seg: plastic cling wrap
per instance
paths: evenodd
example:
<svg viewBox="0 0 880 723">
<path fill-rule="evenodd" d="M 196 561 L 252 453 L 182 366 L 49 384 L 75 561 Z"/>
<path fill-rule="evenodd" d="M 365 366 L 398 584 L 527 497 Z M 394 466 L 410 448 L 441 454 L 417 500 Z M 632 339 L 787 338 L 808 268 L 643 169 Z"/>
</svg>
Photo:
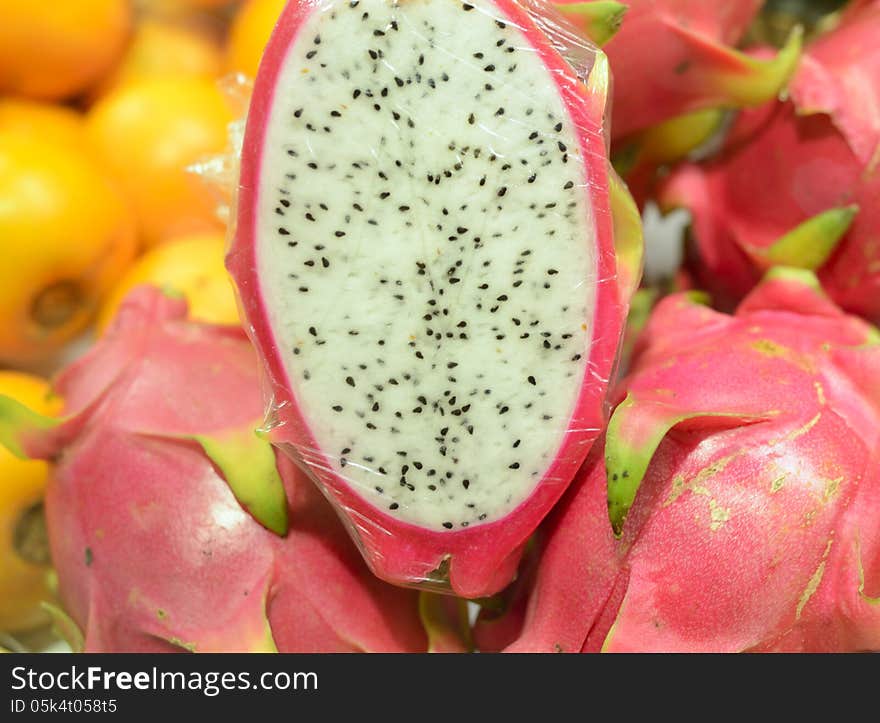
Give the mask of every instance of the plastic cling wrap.
<svg viewBox="0 0 880 723">
<path fill-rule="evenodd" d="M 269 436 L 304 468 L 334 504 L 376 575 L 397 584 L 426 586 L 473 598 L 495 593 L 510 581 L 528 537 L 567 487 L 604 424 L 606 387 L 614 366 L 629 295 L 639 278 L 641 259 L 638 214 L 608 165 L 605 114 L 610 75 L 604 55 L 577 35 L 544 4 L 506 0 L 331 0 L 318 3 L 293 0 L 286 8 L 267 49 L 254 89 L 245 133 L 229 267 L 237 285 L 246 325 L 266 366 Z"/>
</svg>

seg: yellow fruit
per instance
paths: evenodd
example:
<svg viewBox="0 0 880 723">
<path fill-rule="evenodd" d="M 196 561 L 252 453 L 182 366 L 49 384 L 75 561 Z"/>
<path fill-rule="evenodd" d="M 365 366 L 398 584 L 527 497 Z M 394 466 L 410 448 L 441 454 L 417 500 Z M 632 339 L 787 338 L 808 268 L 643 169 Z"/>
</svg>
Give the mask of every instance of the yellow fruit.
<svg viewBox="0 0 880 723">
<path fill-rule="evenodd" d="M 136 239 L 133 217 L 127 201 L 103 168 L 84 150 L 49 142 L 38 135 L 13 131 L 0 131 L 0 259 L 0 361 L 18 365 L 48 358 L 89 323 L 103 295 L 136 254 Z"/>
<path fill-rule="evenodd" d="M 93 107 L 87 119 L 87 131 L 89 139 L 103 161 L 115 174 L 134 204 L 142 239 L 149 247 L 175 236 L 221 229 L 222 225 L 215 215 L 216 202 L 214 192 L 204 181 L 186 170 L 191 164 L 224 151 L 227 143 L 227 125 L 232 119 L 228 103 L 213 81 L 196 78 L 163 77 L 133 82 L 111 92 Z"/>
<path fill-rule="evenodd" d="M 99 315 L 98 327 L 102 332 L 113 318 L 122 301 L 131 289 L 141 284 L 152 284 L 160 287 L 168 293 L 185 297 L 188 303 L 190 318 L 207 323 L 228 324 L 238 324 L 239 320 L 234 291 L 224 264 L 225 248 L 225 239 L 221 232 L 174 239 L 149 251 L 136 262 L 120 280 L 109 296 Z"/>
<path fill-rule="evenodd" d="M 43 0 L 0 0 L 0 91 L 39 99 L 54 100 L 71 97 L 86 91 L 110 70 L 123 51 L 130 30 L 131 9 L 129 0 L 56 0 L 50 3 Z"/>
<path fill-rule="evenodd" d="M 205 34 L 185 26 L 145 19 L 138 26 L 121 62 L 101 86 L 98 92 L 103 95 L 112 88 L 145 78 L 167 75 L 190 76 L 214 78 L 221 72 L 222 61 L 219 46 Z"/>
<path fill-rule="evenodd" d="M 85 130 L 84 117 L 73 109 L 59 105 L 23 99 L 9 98 L 0 98 L 0 131 L 15 131 L 29 133 L 46 141 L 63 145 L 82 148 L 85 146 Z"/>
<path fill-rule="evenodd" d="M 241 72 L 251 77 L 255 77 L 266 45 L 287 0 L 247 0 L 235 17 L 231 26 L 227 50 L 227 71 L 232 72 Z"/>
<path fill-rule="evenodd" d="M 49 557 L 42 514 L 42 501 L 49 473 L 49 466 L 46 462 L 20 460 L 0 445 L 0 548 L 0 631 L 13 633 L 27 631 L 49 621 L 40 606 L 41 602 L 52 598 L 48 585 Z M 61 407 L 60 399 L 51 396 L 48 383 L 34 376 L 8 371 L 0 371 L 0 393 L 13 398 L 39 413 L 48 416 L 58 415 Z"/>
</svg>

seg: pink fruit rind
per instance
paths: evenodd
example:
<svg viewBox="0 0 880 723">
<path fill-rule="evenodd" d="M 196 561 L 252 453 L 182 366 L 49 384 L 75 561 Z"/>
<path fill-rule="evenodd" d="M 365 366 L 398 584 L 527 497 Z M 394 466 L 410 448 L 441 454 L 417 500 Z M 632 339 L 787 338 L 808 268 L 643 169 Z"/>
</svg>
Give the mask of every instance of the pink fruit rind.
<svg viewBox="0 0 880 723">
<path fill-rule="evenodd" d="M 720 156 L 704 164 L 687 163 L 675 170 L 660 188 L 659 199 L 663 207 L 685 206 L 692 211 L 697 258 L 694 265 L 701 282 L 729 308 L 758 282 L 764 270 L 773 264 L 794 265 L 815 270 L 828 294 L 845 309 L 873 319 L 880 317 L 880 247 L 875 240 L 880 208 L 876 202 L 880 188 L 880 84 L 880 55 L 873 40 L 880 28 L 880 3 L 854 3 L 835 28 L 811 43 L 791 87 L 791 100 L 741 112 Z"/>
<path fill-rule="evenodd" d="M 255 427 L 263 408 L 256 357 L 242 330 L 187 322 L 185 304 L 141 287 L 125 301 L 115 322 L 97 345 L 60 375 L 57 386 L 66 399 L 65 420 L 58 425 L 21 414 L 13 418 L 5 400 L 0 399 L 0 428 L 12 420 L 12 437 L 26 453 L 55 461 L 45 500 L 50 544 L 65 608 L 84 633 L 84 649 L 97 652 L 152 651 L 416 652 L 428 647 L 415 592 L 389 586 L 371 574 L 324 497 L 289 459 L 275 454 L 266 442 L 260 450 L 270 454 L 274 469 L 253 483 L 259 488 L 281 475 L 291 524 L 284 537 L 259 524 L 234 496 L 228 479 L 234 466 L 257 467 L 253 450 L 245 445 L 238 460 L 217 460 L 192 438 L 239 426 Z M 455 635 L 447 634 L 445 649 L 454 647 Z"/>
<path fill-rule="evenodd" d="M 880 27 L 880 4 L 874 0 L 850 3 L 834 29 L 816 39 L 809 48 L 790 88 L 792 99 L 800 114 L 822 113 L 829 115 L 862 165 L 868 167 L 880 163 L 880 88 L 877 80 L 880 76 L 880 53 L 876 52 L 878 27 Z"/>
<path fill-rule="evenodd" d="M 762 421 L 720 430 L 695 417 L 686 425 L 659 424 L 667 430 L 659 443 L 640 448 L 640 439 L 613 438 L 614 417 L 605 442 L 606 464 L 598 446 L 544 529 L 546 541 L 520 635 L 508 651 L 596 650 L 619 651 L 825 651 L 876 650 L 880 644 L 880 530 L 877 501 L 880 494 L 880 404 L 874 376 L 880 367 L 877 329 L 843 313 L 824 296 L 808 272 L 776 271 L 749 295 L 732 317 L 699 306 L 682 294 L 661 301 L 647 329 L 635 371 L 622 385 L 635 403 L 621 414 L 638 417 L 644 411 L 639 400 L 662 394 L 697 415 L 739 409 L 766 418 Z M 612 461 L 621 445 L 651 458 L 619 540 L 613 538 L 605 507 L 610 481 L 627 468 Z"/>
<path fill-rule="evenodd" d="M 531 14 L 542 9 L 539 3 L 525 5 L 509 0 L 494 0 L 499 13 L 523 29 L 554 78 L 575 127 L 580 128 L 579 139 L 588 177 L 583 180 L 591 195 L 595 227 L 597 280 L 596 314 L 592 320 L 593 337 L 587 373 L 561 449 L 530 497 L 502 520 L 441 534 L 401 521 L 370 505 L 332 472 L 327 456 L 319 449 L 295 399 L 270 325 L 257 271 L 255 213 L 264 147 L 264 133 L 283 61 L 300 28 L 315 7 L 307 2 L 289 2 L 266 51 L 255 87 L 245 136 L 237 210 L 237 230 L 226 263 L 239 289 L 247 329 L 265 365 L 271 394 L 271 439 L 299 461 L 317 481 L 345 519 L 372 570 L 383 579 L 400 584 L 442 586 L 463 597 L 479 597 L 496 593 L 514 577 L 522 547 L 530 534 L 562 494 L 604 424 L 605 383 L 612 373 L 625 309 L 624 293 L 616 284 L 616 262 L 608 194 L 607 152 L 603 130 L 607 81 L 605 64 L 596 62 L 586 87 L 535 23 Z"/>
<path fill-rule="evenodd" d="M 798 35 L 792 37 L 788 45 L 776 58 L 754 59 L 734 48 L 763 3 L 756 0 L 738 0 L 734 2 L 696 2 L 692 0 L 631 0 L 621 29 L 605 46 L 614 74 L 617 91 L 614 95 L 612 137 L 616 141 L 661 122 L 689 112 L 716 107 L 737 107 L 762 103 L 776 95 L 791 75 L 799 53 L 800 39 Z M 580 2 L 556 2 L 562 13 L 566 15 L 566 6 Z"/>
</svg>

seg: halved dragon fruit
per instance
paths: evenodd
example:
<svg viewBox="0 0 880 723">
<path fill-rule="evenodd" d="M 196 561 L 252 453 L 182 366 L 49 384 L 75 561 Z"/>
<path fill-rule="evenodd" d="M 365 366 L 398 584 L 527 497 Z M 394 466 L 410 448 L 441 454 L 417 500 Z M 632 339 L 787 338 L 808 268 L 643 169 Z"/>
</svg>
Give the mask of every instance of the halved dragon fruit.
<svg viewBox="0 0 880 723">
<path fill-rule="evenodd" d="M 257 78 L 242 154 L 237 229 L 228 261 L 255 344 L 264 359 L 273 392 L 274 438 L 313 474 L 343 515 L 376 574 L 399 584 L 431 584 L 469 598 L 493 593 L 510 581 L 523 543 L 567 486 L 603 424 L 604 397 L 619 341 L 628 294 L 638 281 L 640 236 L 631 201 L 608 171 L 604 120 L 608 73 L 604 55 L 583 45 L 540 2 L 422 0 L 291 1 L 276 28 Z M 614 246 L 614 223 L 628 225 L 618 239 L 619 269 Z"/>
<path fill-rule="evenodd" d="M 45 503 L 52 557 L 58 574 L 59 595 L 72 621 L 56 610 L 56 616 L 71 638 L 81 637 L 80 647 L 91 652 L 271 651 L 296 652 L 415 652 L 433 648 L 454 649 L 457 641 L 451 613 L 430 615 L 429 636 L 421 624 L 419 594 L 386 584 L 371 574 L 332 509 L 310 480 L 286 456 L 278 454 L 254 432 L 263 414 L 257 359 L 241 328 L 209 326 L 186 321 L 186 304 L 144 287 L 128 297 L 111 329 L 86 355 L 63 371 L 56 385 L 66 398 L 64 420 L 44 419 L 0 396 L 0 441 L 21 454 L 55 461 Z"/>
<path fill-rule="evenodd" d="M 790 98 L 740 113 L 719 156 L 704 164 L 690 163 L 677 168 L 661 187 L 659 197 L 665 207 L 685 206 L 693 212 L 694 268 L 700 283 L 720 301 L 731 306 L 754 286 L 766 270 L 777 263 L 815 270 L 824 288 L 843 308 L 880 321 L 880 245 L 876 239 L 880 218 L 880 48 L 880 1 L 851 2 L 833 29 L 810 43 L 791 86 Z"/>
<path fill-rule="evenodd" d="M 730 316 L 709 309 L 688 293 L 667 297 L 657 308 L 643 334 L 634 372 L 619 388 L 623 400 L 612 416 L 604 443 L 604 459 L 598 446 L 547 525 L 535 579 L 514 590 L 510 616 L 496 620 L 486 613 L 477 626 L 477 641 L 515 651 L 844 651 L 880 649 L 880 398 L 876 381 L 880 370 L 880 336 L 876 328 L 845 314 L 826 297 L 810 272 L 777 268 Z"/>
</svg>

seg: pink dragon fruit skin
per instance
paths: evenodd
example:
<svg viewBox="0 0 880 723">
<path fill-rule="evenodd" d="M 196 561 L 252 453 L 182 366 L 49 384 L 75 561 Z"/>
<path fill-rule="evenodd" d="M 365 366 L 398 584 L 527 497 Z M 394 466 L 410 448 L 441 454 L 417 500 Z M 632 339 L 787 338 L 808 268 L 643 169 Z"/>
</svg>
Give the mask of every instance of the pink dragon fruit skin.
<svg viewBox="0 0 880 723">
<path fill-rule="evenodd" d="M 588 185 L 594 195 L 598 278 L 621 282 L 599 284 L 596 308 L 605 310 L 594 319 L 587 375 L 558 454 L 528 498 L 502 519 L 468 527 L 438 531 L 402 520 L 369 502 L 338 468 L 338 451 L 323 449 L 315 440 L 312 421 L 302 410 L 283 356 L 288 352 L 278 341 L 258 270 L 260 180 L 268 122 L 285 60 L 301 29 L 315 10 L 314 3 L 290 2 L 269 44 L 254 91 L 242 157 L 237 231 L 226 263 L 239 289 L 248 330 L 265 364 L 273 395 L 272 440 L 311 472 L 341 512 L 375 574 L 396 584 L 433 586 L 470 598 L 496 593 L 512 579 L 525 541 L 559 497 L 579 466 L 603 424 L 604 383 L 612 369 L 625 310 L 625 286 L 638 282 L 640 258 L 631 270 L 615 266 L 611 214 L 608 204 L 608 167 L 602 125 L 606 88 L 604 84 L 604 57 L 599 53 L 586 87 L 580 83 L 562 57 L 552 49 L 527 10 L 534 3 L 492 0 L 491 10 L 503 29 L 506 19 L 524 32 L 557 82 L 576 127 L 580 129 L 581 155 L 591 163 Z M 331 258 L 324 263 L 332 269 L 336 261 Z"/>
<path fill-rule="evenodd" d="M 612 138 L 615 142 L 674 117 L 713 107 L 738 107 L 763 103 L 777 94 L 794 69 L 799 51 L 799 36 L 793 36 L 788 46 L 775 60 L 757 60 L 734 49 L 762 5 L 761 0 L 737 0 L 731 3 L 701 0 L 629 0 L 621 28 L 603 47 L 609 57 L 614 78 Z M 556 5 L 574 24 L 579 24 L 580 9 L 592 4 L 567 0 L 557 0 Z"/>
<path fill-rule="evenodd" d="M 643 335 L 635 368 L 618 393 L 625 397 L 612 417 L 602 454 L 595 450 L 545 529 L 541 561 L 518 636 L 507 651 L 843 651 L 880 649 L 880 401 L 876 381 L 880 365 L 880 336 L 875 328 L 845 314 L 823 295 L 809 271 L 776 270 L 744 300 L 733 317 L 710 310 L 684 292 L 661 301 Z M 621 534 L 615 538 L 608 513 Z"/>
<path fill-rule="evenodd" d="M 685 206 L 692 211 L 697 275 L 701 284 L 730 305 L 749 291 L 771 264 L 786 264 L 815 270 L 828 294 L 845 309 L 873 319 L 880 319 L 880 251 L 875 230 L 880 226 L 880 154 L 880 124 L 875 111 L 880 103 L 880 53 L 875 39 L 880 31 L 880 2 L 854 3 L 836 28 L 810 45 L 791 87 L 791 102 L 777 102 L 741 113 L 720 157 L 702 165 L 690 163 L 677 168 L 658 193 L 663 207 Z"/>
<path fill-rule="evenodd" d="M 277 473 L 273 448 L 253 433 L 263 414 L 257 360 L 241 329 L 200 325 L 187 321 L 185 304 L 144 286 L 128 298 L 110 332 L 58 378 L 57 388 L 67 401 L 63 423 L 20 427 L 16 440 L 25 453 L 57 461 L 46 497 L 47 522 L 61 600 L 74 622 L 83 630 L 85 651 L 280 651 L 284 652 L 425 651 L 429 643 L 419 617 L 418 593 L 388 586 L 371 575 L 329 504 L 292 462 L 279 454 Z M 264 522 L 260 523 L 242 505 L 249 502 Z M 272 509 L 281 503 L 285 515 Z"/>
</svg>

